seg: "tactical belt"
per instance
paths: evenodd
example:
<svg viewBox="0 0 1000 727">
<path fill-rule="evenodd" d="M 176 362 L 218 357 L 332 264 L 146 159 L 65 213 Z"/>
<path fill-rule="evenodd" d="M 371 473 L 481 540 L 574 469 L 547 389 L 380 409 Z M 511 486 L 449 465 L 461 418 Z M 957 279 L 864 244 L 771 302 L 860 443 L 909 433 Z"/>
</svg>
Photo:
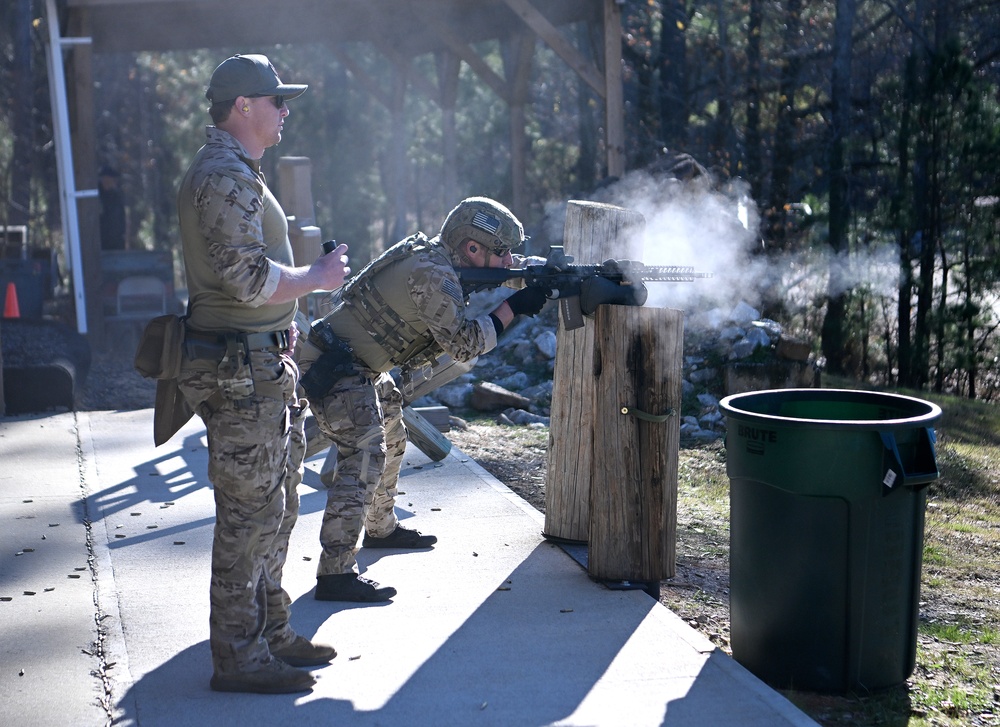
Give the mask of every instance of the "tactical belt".
<svg viewBox="0 0 1000 727">
<path fill-rule="evenodd" d="M 278 352 L 287 349 L 290 342 L 289 335 L 287 330 L 252 333 L 222 332 L 205 332 L 188 329 L 185 334 L 185 351 L 189 360 L 207 359 L 214 360 L 221 360 L 227 351 L 226 337 L 235 334 L 244 343 L 246 351 L 264 350 Z"/>
</svg>

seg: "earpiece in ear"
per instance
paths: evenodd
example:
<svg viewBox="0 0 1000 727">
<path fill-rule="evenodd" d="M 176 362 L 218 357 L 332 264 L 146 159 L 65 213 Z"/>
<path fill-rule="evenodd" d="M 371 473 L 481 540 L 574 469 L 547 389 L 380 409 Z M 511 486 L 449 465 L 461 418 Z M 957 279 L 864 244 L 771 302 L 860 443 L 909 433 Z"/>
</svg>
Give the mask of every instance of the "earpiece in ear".
<svg viewBox="0 0 1000 727">
<path fill-rule="evenodd" d="M 470 254 L 475 254 L 478 250 L 477 246 L 474 244 L 470 244 L 469 249 Z"/>
<path fill-rule="evenodd" d="M 244 105 L 241 110 L 245 113 L 249 111 L 249 109 L 248 105 Z"/>
</svg>

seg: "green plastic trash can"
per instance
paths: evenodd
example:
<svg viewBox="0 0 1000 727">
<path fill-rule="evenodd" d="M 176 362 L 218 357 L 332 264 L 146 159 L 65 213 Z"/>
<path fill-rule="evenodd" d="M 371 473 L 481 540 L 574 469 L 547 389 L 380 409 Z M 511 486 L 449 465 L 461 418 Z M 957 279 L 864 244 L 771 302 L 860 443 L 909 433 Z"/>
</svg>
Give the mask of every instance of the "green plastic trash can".
<svg viewBox="0 0 1000 727">
<path fill-rule="evenodd" d="M 719 404 L 727 417 L 727 472 L 731 483 L 730 596 L 732 657 L 768 684 L 778 688 L 833 693 L 874 691 L 901 684 L 911 674 L 915 661 L 926 486 L 937 478 L 934 424 L 942 413 L 938 406 L 912 397 L 854 390 L 790 389 L 749 392 L 727 397 Z"/>
</svg>

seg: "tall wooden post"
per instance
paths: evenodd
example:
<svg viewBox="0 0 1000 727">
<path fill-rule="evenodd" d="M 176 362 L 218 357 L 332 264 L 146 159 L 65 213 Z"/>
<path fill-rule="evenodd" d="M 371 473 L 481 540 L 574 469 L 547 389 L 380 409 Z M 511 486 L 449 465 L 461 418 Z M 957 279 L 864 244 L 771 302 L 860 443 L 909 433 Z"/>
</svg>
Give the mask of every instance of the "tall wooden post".
<svg viewBox="0 0 1000 727">
<path fill-rule="evenodd" d="M 594 331 L 593 321 L 588 320 L 583 328 L 567 331 L 561 324 L 557 334 L 557 353 L 554 372 L 546 487 L 546 507 L 544 533 L 547 537 L 573 541 L 586 541 L 589 536 L 589 497 L 593 443 L 594 379 L 593 375 Z M 566 253 L 573 256 L 578 264 L 598 263 L 609 258 L 640 259 L 641 237 L 646 220 L 639 213 L 611 205 L 582 201 L 570 201 L 567 206 L 564 239 Z"/>
<path fill-rule="evenodd" d="M 85 190 L 96 190 L 98 169 L 96 153 L 98 146 L 95 127 L 94 92 L 92 65 L 93 51 L 89 42 L 75 46 L 67 57 L 65 82 L 71 120 L 70 128 L 75 190 L 79 193 Z M 101 292 L 103 281 L 100 251 L 101 252 L 98 196 L 94 194 L 68 202 L 77 204 L 77 213 L 84 298 L 82 303 L 85 307 L 88 339 L 93 349 L 101 349 L 108 343 L 104 323 L 104 312 Z M 88 13 L 70 14 L 66 37 L 88 37 L 91 31 Z M 74 289 L 77 305 L 81 304 Z"/>
<path fill-rule="evenodd" d="M 617 306 L 600 306 L 595 314 L 594 388 L 594 455 L 591 466 L 588 572 L 597 579 L 655 582 L 675 575 L 676 510 L 683 348 L 683 313 L 672 309 Z"/>
<path fill-rule="evenodd" d="M 314 201 L 311 186 L 311 160 L 307 157 L 296 157 L 287 156 L 279 158 L 277 167 L 279 202 L 289 221 L 289 238 L 292 248 L 294 265 L 305 266 L 310 264 L 322 254 L 322 240 L 320 228 L 315 225 Z M 299 308 L 310 320 L 319 312 L 311 309 L 310 302 L 311 294 L 299 298 Z"/>
<path fill-rule="evenodd" d="M 607 158 L 607 177 L 620 177 L 624 175 L 625 169 L 624 94 L 621 66 L 622 61 L 621 10 L 619 0 L 604 0 L 604 68 L 605 96 L 605 135 Z"/>
<path fill-rule="evenodd" d="M 4 393 L 3 364 L 2 347 L 0 347 L 0 417 L 6 414 L 6 406 Z M 0 321 L 0 344 L 2 344 L 2 328 L 3 326 L 2 321 Z"/>
</svg>

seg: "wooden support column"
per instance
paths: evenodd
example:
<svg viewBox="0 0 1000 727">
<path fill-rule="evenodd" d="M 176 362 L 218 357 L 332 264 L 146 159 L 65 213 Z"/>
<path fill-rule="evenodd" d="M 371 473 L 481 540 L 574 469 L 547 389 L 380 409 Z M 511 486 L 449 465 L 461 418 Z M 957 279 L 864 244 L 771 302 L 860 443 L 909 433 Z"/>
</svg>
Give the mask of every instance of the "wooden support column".
<svg viewBox="0 0 1000 727">
<path fill-rule="evenodd" d="M 510 111 L 509 115 L 511 146 L 511 208 L 514 213 L 524 218 L 527 214 L 526 190 L 528 141 L 527 142 L 525 105 L 528 97 L 531 65 L 531 61 L 534 51 L 534 36 L 529 33 L 518 33 L 511 38 L 505 56 L 506 75 L 509 80 L 510 90 Z"/>
<path fill-rule="evenodd" d="M 2 347 L 0 347 L 0 416 L 6 415 L 6 406 L 4 392 L 3 361 Z M 0 320 L 0 342 L 2 342 L 2 331 L 3 325 L 2 320 Z"/>
<path fill-rule="evenodd" d="M 600 305 L 595 315 L 594 386 L 594 454 L 591 467 L 588 572 L 598 580 L 657 582 L 675 574 L 676 513 L 683 346 L 683 313 L 675 309 Z"/>
<path fill-rule="evenodd" d="M 66 71 L 66 89 L 71 122 L 70 127 L 75 186 L 78 191 L 97 189 L 97 177 L 98 167 L 96 153 L 97 143 L 95 125 L 92 60 L 93 53 L 90 43 L 74 45 L 67 56 Z M 99 214 L 99 203 L 96 194 L 88 198 L 81 198 L 76 201 L 85 299 L 88 340 L 94 348 L 104 348 L 106 338 L 102 292 L 103 275 L 100 254 L 101 248 Z M 90 37 L 89 12 L 71 13 L 66 37 Z"/>
<path fill-rule="evenodd" d="M 624 104 L 623 93 L 621 35 L 621 10 L 617 0 L 604 0 L 604 46 L 605 120 L 607 163 L 607 176 L 612 177 L 624 176 L 625 164 Z"/>
<path fill-rule="evenodd" d="M 385 246 L 390 246 L 407 234 L 408 227 L 406 215 L 407 206 L 406 202 L 408 183 L 406 145 L 406 120 L 405 115 L 406 71 L 396 66 L 394 70 L 390 112 L 392 123 L 392 134 L 388 158 L 383 160 L 386 178 L 383 183 L 393 214 L 392 228 Z"/>
<path fill-rule="evenodd" d="M 546 507 L 544 533 L 547 537 L 583 542 L 589 538 L 589 498 L 592 460 L 594 455 L 593 415 L 594 411 L 594 322 L 588 320 L 583 328 L 567 331 L 561 324 L 557 333 L 557 353 L 554 373 L 546 486 Z M 641 214 L 615 206 L 585 201 L 570 201 L 567 206 L 564 239 L 566 253 L 573 256 L 577 264 L 599 263 L 609 258 L 641 259 L 641 236 L 646 222 Z"/>
<path fill-rule="evenodd" d="M 442 112 L 442 125 L 443 185 L 442 190 L 444 210 L 450 210 L 458 201 L 457 163 L 458 157 L 457 148 L 456 115 L 459 75 L 461 64 L 460 59 L 451 51 L 442 51 L 436 55 L 436 62 Z"/>
<path fill-rule="evenodd" d="M 277 187 L 279 203 L 288 219 L 289 227 L 289 240 L 291 244 L 294 264 L 299 267 L 309 265 L 322 254 L 322 236 L 320 228 L 315 225 L 315 214 L 314 201 L 311 186 L 311 160 L 307 157 L 293 157 L 287 156 L 278 158 L 277 169 L 278 183 Z M 310 306 L 310 295 L 300 297 L 298 303 L 299 309 L 312 321 L 315 306 Z"/>
</svg>

